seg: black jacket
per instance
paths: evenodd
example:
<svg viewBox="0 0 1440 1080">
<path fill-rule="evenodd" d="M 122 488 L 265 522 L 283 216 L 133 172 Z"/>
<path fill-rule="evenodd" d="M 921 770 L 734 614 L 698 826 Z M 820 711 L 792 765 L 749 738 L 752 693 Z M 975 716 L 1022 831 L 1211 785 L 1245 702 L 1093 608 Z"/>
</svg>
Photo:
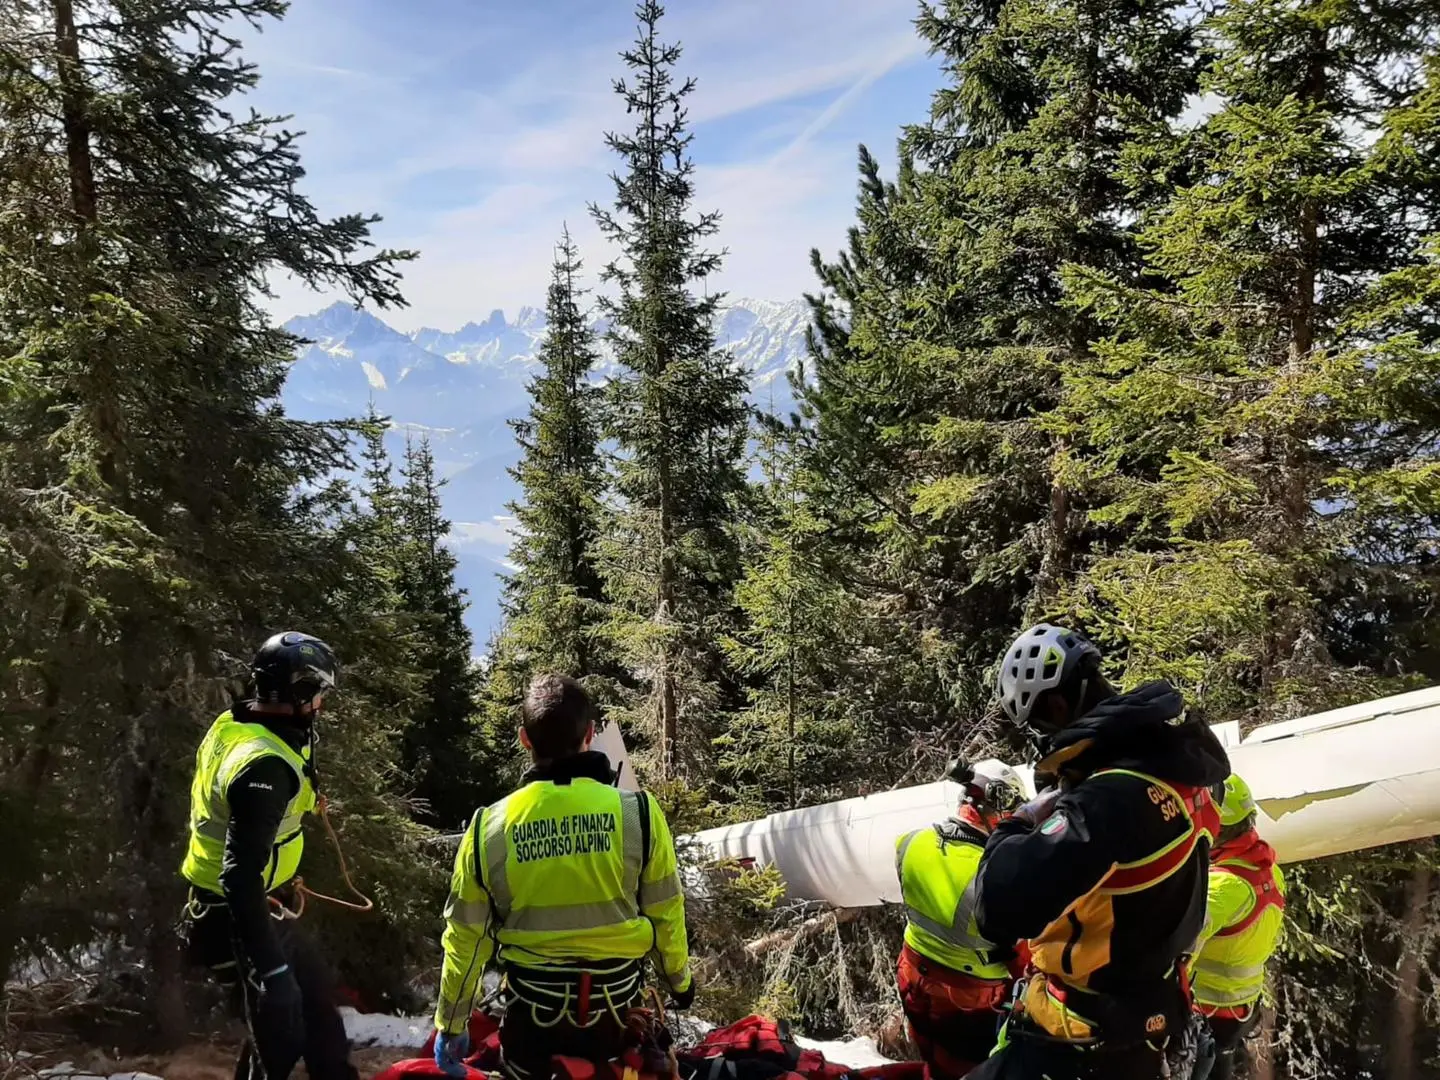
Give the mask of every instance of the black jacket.
<svg viewBox="0 0 1440 1080">
<path fill-rule="evenodd" d="M 1192 946 L 1202 926 L 1206 901 L 1209 837 L 1193 835 L 1191 805 L 1178 805 L 1171 792 L 1198 797 L 1197 791 L 1223 781 L 1231 771 L 1226 753 L 1209 728 L 1197 720 L 1185 720 L 1182 696 L 1166 682 L 1156 682 L 1104 702 L 1081 720 L 1051 738 L 1036 773 L 1059 774 L 1066 790 L 1047 819 L 1035 828 L 1017 820 L 1000 823 L 988 841 L 977 876 L 979 930 L 990 941 L 1030 940 L 1035 966 L 1077 990 L 1136 1000 L 1142 1006 L 1160 983 L 1173 983 L 1175 961 Z"/>
<path fill-rule="evenodd" d="M 286 807 L 298 792 L 298 783 L 292 766 L 277 756 L 266 756 L 250 764 L 235 777 L 226 793 L 230 814 L 224 846 L 220 881 L 239 950 L 257 973 L 264 974 L 285 964 L 270 916 L 264 876 Z M 290 718 L 252 713 L 240 702 L 233 710 L 238 722 L 264 724 L 298 751 L 305 750 L 311 734 L 306 726 L 285 722 Z"/>
</svg>

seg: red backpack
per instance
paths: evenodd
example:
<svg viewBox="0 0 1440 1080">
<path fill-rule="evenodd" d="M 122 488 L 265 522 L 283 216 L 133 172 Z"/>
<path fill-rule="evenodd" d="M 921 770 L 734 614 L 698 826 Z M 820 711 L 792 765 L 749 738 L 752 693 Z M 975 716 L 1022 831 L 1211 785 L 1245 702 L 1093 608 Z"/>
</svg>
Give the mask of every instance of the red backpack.
<svg viewBox="0 0 1440 1080">
<path fill-rule="evenodd" d="M 850 1075 L 851 1070 L 828 1062 L 819 1051 L 801 1049 L 793 1038 L 788 1022 L 752 1014 L 726 1027 L 710 1031 L 695 1048 L 676 1053 L 682 1067 L 697 1080 L 840 1080 Z"/>
<path fill-rule="evenodd" d="M 686 1051 L 686 1055 L 706 1059 L 719 1056 L 731 1059 L 740 1058 L 760 1058 L 792 1069 L 802 1052 L 792 1037 L 788 1021 L 775 1020 L 759 1015 L 751 1015 L 725 1027 L 712 1030 L 692 1049 Z"/>
</svg>

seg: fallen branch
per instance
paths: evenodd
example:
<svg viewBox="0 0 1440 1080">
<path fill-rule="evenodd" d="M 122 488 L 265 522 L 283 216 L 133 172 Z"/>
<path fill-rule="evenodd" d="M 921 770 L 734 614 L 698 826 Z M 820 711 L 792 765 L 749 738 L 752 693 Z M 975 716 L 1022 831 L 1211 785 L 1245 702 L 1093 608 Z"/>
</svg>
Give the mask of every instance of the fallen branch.
<svg viewBox="0 0 1440 1080">
<path fill-rule="evenodd" d="M 836 927 L 854 921 L 864 908 L 839 908 L 826 911 L 806 919 L 795 926 L 782 928 L 768 933 L 746 944 L 743 948 L 746 957 L 752 961 L 774 948 L 796 944 L 818 933 L 833 931 Z"/>
</svg>

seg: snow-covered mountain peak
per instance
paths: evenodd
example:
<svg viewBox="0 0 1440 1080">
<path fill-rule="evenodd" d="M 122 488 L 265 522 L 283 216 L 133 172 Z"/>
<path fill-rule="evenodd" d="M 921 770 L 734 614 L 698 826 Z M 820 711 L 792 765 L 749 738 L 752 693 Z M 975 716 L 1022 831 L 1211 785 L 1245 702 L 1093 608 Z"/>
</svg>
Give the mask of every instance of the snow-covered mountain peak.
<svg viewBox="0 0 1440 1080">
<path fill-rule="evenodd" d="M 402 453 L 407 432 L 427 432 L 447 484 L 442 493 L 446 515 L 454 524 L 451 539 L 460 561 L 460 578 L 472 601 L 468 621 L 480 644 L 498 620 L 498 574 L 507 568 L 508 532 L 496 519 L 519 493 L 507 471 L 519 454 L 507 420 L 524 415 L 530 405 L 526 388 L 547 326 L 543 309 L 522 307 L 511 322 L 500 309 L 451 331 L 428 328 L 405 334 L 391 328 L 381 318 L 343 302 L 286 323 L 286 329 L 312 343 L 300 349 L 283 393 L 287 412 L 300 419 L 323 420 L 364 415 L 371 404 L 393 422 L 387 442 L 397 459 Z M 810 309 L 803 301 L 781 302 L 731 298 L 717 311 L 716 340 L 750 376 L 752 405 L 785 414 L 795 407 L 786 375 L 803 356 Z M 616 374 L 612 351 L 603 338 L 607 321 L 594 313 L 600 359 L 593 378 Z"/>
<path fill-rule="evenodd" d="M 286 325 L 287 330 L 328 350 L 338 347 L 352 348 L 383 343 L 398 343 L 406 341 L 406 336 L 395 330 L 374 314 L 344 301 L 338 301 L 319 312 L 290 320 Z"/>
</svg>

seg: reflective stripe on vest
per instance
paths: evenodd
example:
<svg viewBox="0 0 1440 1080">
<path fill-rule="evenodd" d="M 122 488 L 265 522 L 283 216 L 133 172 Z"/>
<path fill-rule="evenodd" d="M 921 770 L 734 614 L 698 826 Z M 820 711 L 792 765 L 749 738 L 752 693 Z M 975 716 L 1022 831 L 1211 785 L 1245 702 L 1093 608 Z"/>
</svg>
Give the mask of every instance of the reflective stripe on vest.
<svg viewBox="0 0 1440 1080">
<path fill-rule="evenodd" d="M 981 846 L 972 840 L 949 837 L 939 825 L 904 835 L 897 844 L 897 867 L 908 923 L 906 939 L 911 948 L 936 963 L 982 977 L 1000 977 L 1007 973 L 1005 967 L 988 956 L 996 945 L 979 934 L 977 925 L 978 891 L 976 882 Z M 946 910 L 957 887 L 961 889 L 950 910 Z M 936 855 L 944 855 L 948 847 L 951 857 L 935 861 Z M 914 931 L 923 931 L 933 942 L 916 936 Z M 923 850 L 914 847 L 916 840 L 926 846 Z M 931 911 L 922 910 L 919 903 L 927 903 Z"/>
<path fill-rule="evenodd" d="M 975 923 L 978 895 L 973 879 L 962 894 L 950 923 L 941 923 L 913 907 L 906 905 L 906 914 L 908 919 L 942 941 L 957 948 L 967 949 L 983 954 L 995 945 L 977 933 L 971 934 L 967 928 Z"/>
<path fill-rule="evenodd" d="M 263 724 L 238 722 L 228 710 L 213 723 L 196 754 L 196 770 L 192 780 L 188 846 L 181 873 L 191 884 L 211 892 L 221 892 L 220 877 L 225 838 L 229 822 L 228 789 L 243 770 L 264 757 L 276 757 L 287 763 L 297 778 L 297 791 L 285 808 L 264 874 L 264 886 L 268 891 L 286 883 L 296 874 L 303 849 L 302 823 L 305 814 L 314 808 L 316 801 L 307 755 L 297 751 Z"/>
<path fill-rule="evenodd" d="M 498 921 L 510 931 L 566 932 L 602 928 L 639 917 L 640 879 L 644 857 L 639 793 L 620 790 L 621 827 L 623 842 L 623 895 L 616 899 L 587 903 L 524 908 L 514 912 L 514 895 L 509 882 L 510 840 L 503 801 L 485 809 L 475 833 L 477 848 L 474 857 L 477 877 L 487 889 Z M 678 885 L 671 880 L 656 883 L 643 897 L 645 903 L 657 902 L 678 894 Z"/>
<path fill-rule="evenodd" d="M 1205 990 L 1203 1000 L 1198 995 L 1195 1000 L 1202 1010 L 1207 1007 L 1236 1007 L 1251 1004 L 1259 1000 L 1263 993 L 1263 985 L 1257 988 L 1240 989 L 1220 987 L 1210 987 Z M 1264 971 L 1263 965 L 1253 976 L 1244 976 L 1248 979 L 1262 979 Z"/>
<path fill-rule="evenodd" d="M 1215 933 L 1215 937 L 1229 937 L 1239 935 L 1252 926 L 1272 907 L 1283 911 L 1285 907 L 1285 898 L 1276 885 L 1272 868 L 1253 866 L 1240 860 L 1226 860 L 1213 865 L 1213 869 L 1227 872 L 1244 880 L 1251 888 L 1255 898 L 1250 912 L 1238 922 Z"/>
</svg>

